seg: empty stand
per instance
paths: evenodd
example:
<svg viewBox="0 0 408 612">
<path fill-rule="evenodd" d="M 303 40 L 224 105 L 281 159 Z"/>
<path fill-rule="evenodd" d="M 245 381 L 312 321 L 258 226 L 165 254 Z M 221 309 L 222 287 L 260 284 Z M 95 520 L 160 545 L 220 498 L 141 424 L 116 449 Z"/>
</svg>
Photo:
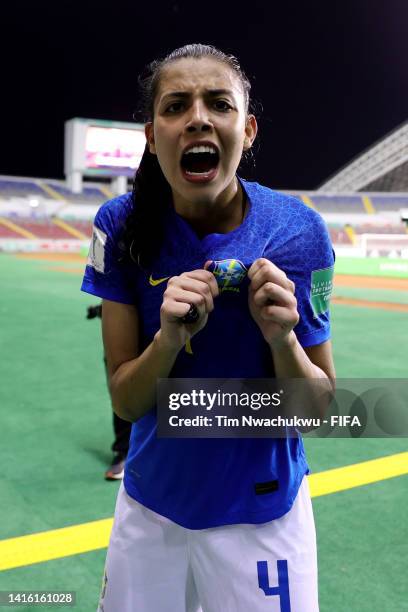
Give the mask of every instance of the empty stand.
<svg viewBox="0 0 408 612">
<path fill-rule="evenodd" d="M 90 238 L 92 235 L 93 228 L 93 224 L 92 221 L 90 221 L 76 220 L 70 219 L 66 221 L 70 224 L 70 225 Z"/>
<path fill-rule="evenodd" d="M 21 219 L 18 221 L 13 221 L 16 225 L 32 234 L 37 238 L 44 239 L 66 239 L 73 238 L 71 234 L 60 227 L 52 223 L 52 220 L 47 219 L 31 220 Z"/>
<path fill-rule="evenodd" d="M 342 196 L 336 195 L 332 196 L 326 195 L 309 194 L 309 197 L 320 213 L 367 213 L 361 198 L 359 195 L 351 196 Z"/>
<path fill-rule="evenodd" d="M 56 179 L 37 179 L 6 177 L 0 178 L 0 240 L 19 239 L 21 243 L 27 240 L 64 241 L 65 245 L 81 244 L 86 245 L 91 237 L 93 220 L 100 205 L 112 196 L 107 185 L 95 183 L 84 184 L 82 194 L 73 194 L 64 182 Z M 390 237 L 388 241 L 394 247 L 402 247 L 406 245 L 407 229 L 401 221 L 399 211 L 403 208 L 408 210 L 408 194 L 378 193 L 362 193 L 330 194 L 319 192 L 296 192 L 291 194 L 321 214 L 327 223 L 332 243 L 340 247 L 360 247 L 363 241 L 370 245 L 372 237 L 377 234 L 385 234 Z M 396 241 L 398 234 L 402 236 L 401 245 Z M 381 244 L 381 252 L 386 245 L 379 240 Z"/>
<path fill-rule="evenodd" d="M 20 238 L 24 237 L 19 233 L 13 229 L 12 229 L 7 225 L 3 224 L 1 218 L 0 220 L 0 238 Z"/>
<path fill-rule="evenodd" d="M 408 195 L 379 194 L 377 195 L 372 195 L 371 199 L 375 208 L 378 212 L 385 211 L 397 211 L 403 208 L 408 208 Z"/>
<path fill-rule="evenodd" d="M 23 198 L 38 197 L 50 197 L 38 186 L 37 182 L 25 180 L 27 181 L 9 180 L 0 178 L 0 198 L 4 198 L 7 199 L 15 197 Z"/>
<path fill-rule="evenodd" d="M 84 203 L 88 202 L 97 203 L 103 203 L 106 199 L 106 195 L 97 187 L 90 187 L 84 186 L 82 193 L 78 194 L 73 194 L 64 184 L 48 181 L 45 184 L 52 188 L 56 192 L 62 197 L 69 202 L 76 203 Z"/>
<path fill-rule="evenodd" d="M 405 226 L 402 222 L 398 224 L 384 224 L 380 225 L 376 224 L 361 224 L 354 226 L 354 229 L 357 234 L 380 234 L 378 233 L 387 234 L 405 234 Z"/>
<path fill-rule="evenodd" d="M 65 201 L 71 203 L 88 203 L 100 205 L 110 197 L 110 191 L 103 185 L 99 186 L 95 185 L 89 186 L 84 186 L 82 194 L 74 194 L 67 187 L 63 181 L 49 180 L 40 179 L 36 180 L 24 179 L 16 179 L 8 177 L 0 177 L 0 199 L 25 198 L 29 199 L 35 197 L 41 200 L 56 200 Z"/>
</svg>

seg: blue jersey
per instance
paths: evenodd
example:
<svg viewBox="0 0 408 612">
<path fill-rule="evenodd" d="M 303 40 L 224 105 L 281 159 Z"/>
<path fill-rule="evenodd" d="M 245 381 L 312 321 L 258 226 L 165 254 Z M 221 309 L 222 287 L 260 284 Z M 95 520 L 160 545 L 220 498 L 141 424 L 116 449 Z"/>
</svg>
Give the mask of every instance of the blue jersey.
<svg viewBox="0 0 408 612">
<path fill-rule="evenodd" d="M 229 233 L 207 235 L 200 239 L 188 223 L 173 210 L 169 213 L 164 240 L 159 254 L 148 271 L 143 271 L 135 264 L 118 263 L 121 253 L 118 245 L 124 221 L 132 206 L 131 193 L 103 204 L 96 216 L 94 232 L 82 290 L 105 299 L 137 305 L 140 319 L 140 352 L 147 347 L 160 327 L 160 308 L 167 283 L 160 280 L 202 267 L 208 259 L 216 262 L 214 272 L 221 288 L 205 328 L 192 338 L 190 351 L 186 346 L 179 354 L 169 377 L 188 378 L 266 378 L 275 376 L 271 351 L 248 309 L 248 282 L 245 271 L 257 258 L 265 257 L 282 269 L 295 284 L 300 319 L 294 331 L 301 345 L 306 347 L 322 343 L 330 337 L 328 305 L 317 307 L 311 293 L 315 275 L 334 266 L 334 256 L 326 227 L 320 216 L 297 199 L 275 192 L 256 183 L 240 181 L 248 199 L 249 210 L 242 224 Z M 235 523 L 262 523 L 280 517 L 291 508 L 302 480 L 308 469 L 301 438 L 213 439 L 158 439 L 155 407 L 133 424 L 124 482 L 127 493 L 143 505 L 187 528 L 200 529 Z M 271 492 L 261 494 L 259 484 L 274 482 Z"/>
</svg>

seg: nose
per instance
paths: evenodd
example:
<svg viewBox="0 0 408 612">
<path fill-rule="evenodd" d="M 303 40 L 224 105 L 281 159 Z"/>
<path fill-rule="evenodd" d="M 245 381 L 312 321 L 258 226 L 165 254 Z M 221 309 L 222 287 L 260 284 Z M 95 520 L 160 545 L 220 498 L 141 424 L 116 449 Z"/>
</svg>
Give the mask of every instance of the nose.
<svg viewBox="0 0 408 612">
<path fill-rule="evenodd" d="M 202 100 L 195 100 L 191 105 L 190 110 L 185 127 L 186 131 L 190 133 L 197 131 L 211 131 L 213 127 L 209 117 L 208 110 L 205 104 Z"/>
</svg>

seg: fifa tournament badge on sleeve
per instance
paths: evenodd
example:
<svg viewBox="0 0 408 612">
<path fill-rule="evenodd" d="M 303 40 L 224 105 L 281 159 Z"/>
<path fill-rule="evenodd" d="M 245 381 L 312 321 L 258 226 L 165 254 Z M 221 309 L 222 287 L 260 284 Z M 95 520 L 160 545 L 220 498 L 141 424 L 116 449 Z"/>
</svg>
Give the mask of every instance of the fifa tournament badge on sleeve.
<svg viewBox="0 0 408 612">
<path fill-rule="evenodd" d="M 104 273 L 105 271 L 105 247 L 108 235 L 94 225 L 93 228 L 93 232 L 87 261 L 87 265 L 94 268 L 97 272 Z"/>
<path fill-rule="evenodd" d="M 315 317 L 328 311 L 329 309 L 329 304 L 333 288 L 334 265 L 324 269 L 312 271 L 311 276 L 311 295 L 310 293 L 311 303 Z"/>
</svg>

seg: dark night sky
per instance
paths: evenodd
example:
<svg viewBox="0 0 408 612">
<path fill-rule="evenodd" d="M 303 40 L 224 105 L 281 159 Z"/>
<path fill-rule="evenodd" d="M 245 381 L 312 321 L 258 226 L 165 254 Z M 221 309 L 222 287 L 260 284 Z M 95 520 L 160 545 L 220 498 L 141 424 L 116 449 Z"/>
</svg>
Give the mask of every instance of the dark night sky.
<svg viewBox="0 0 408 612">
<path fill-rule="evenodd" d="M 63 122 L 74 116 L 130 121 L 137 100 L 136 77 L 148 62 L 174 48 L 190 42 L 210 43 L 237 55 L 253 83 L 253 94 L 263 105 L 256 170 L 246 175 L 274 188 L 312 189 L 360 152 L 406 120 L 408 113 L 408 1 L 401 0 L 248 0 L 244 3 L 207 0 L 149 1 L 141 3 L 136 0 L 71 0 L 45 1 L 19 0 L 2 7 L 1 68 L 2 93 L 0 97 L 3 121 L 1 137 L 0 174 L 63 178 Z"/>
</svg>

